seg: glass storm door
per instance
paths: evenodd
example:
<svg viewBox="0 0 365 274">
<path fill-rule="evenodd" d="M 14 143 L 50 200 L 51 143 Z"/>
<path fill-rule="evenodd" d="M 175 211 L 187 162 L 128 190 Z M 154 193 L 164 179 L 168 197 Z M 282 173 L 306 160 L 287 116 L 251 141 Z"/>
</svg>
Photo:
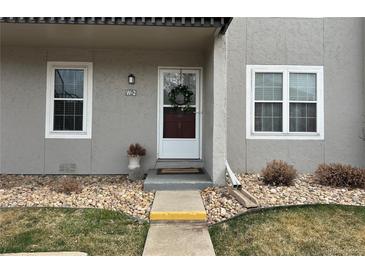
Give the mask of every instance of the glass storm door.
<svg viewBox="0 0 365 274">
<path fill-rule="evenodd" d="M 172 159 L 200 159 L 200 85 L 200 69 L 160 69 L 159 72 L 159 158 Z M 168 95 L 171 89 L 180 84 L 187 85 L 193 93 L 189 111 L 183 111 L 184 106 L 174 107 L 169 100 Z"/>
</svg>

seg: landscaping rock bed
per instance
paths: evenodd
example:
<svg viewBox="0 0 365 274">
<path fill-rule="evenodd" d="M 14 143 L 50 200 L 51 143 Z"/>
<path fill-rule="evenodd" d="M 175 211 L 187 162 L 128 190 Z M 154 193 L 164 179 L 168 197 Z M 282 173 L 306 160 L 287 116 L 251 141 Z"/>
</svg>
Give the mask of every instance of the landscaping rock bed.
<svg viewBox="0 0 365 274">
<path fill-rule="evenodd" d="M 233 197 L 233 196 L 229 194 L 227 187 L 208 187 L 201 192 L 201 197 L 202 195 L 204 205 L 207 212 L 208 218 L 208 224 L 213 224 L 230 218 L 247 210 Z"/>
<path fill-rule="evenodd" d="M 340 187 L 333 187 L 320 185 L 313 182 L 313 175 L 305 174 L 300 174 L 294 181 L 293 186 L 273 186 L 264 184 L 260 179 L 260 174 L 240 174 L 236 177 L 240 180 L 242 187 L 255 197 L 258 201 L 260 207 L 268 207 L 290 205 L 313 204 L 337 204 L 365 206 L 365 189 Z M 202 191 L 201 194 L 208 216 L 208 224 L 212 224 L 223 221 L 243 212 L 247 211 L 233 196 L 228 193 L 227 187 L 209 187 Z"/>
<path fill-rule="evenodd" d="M 0 207 L 64 207 L 87 208 L 102 208 L 120 211 L 147 221 L 155 193 L 143 191 L 143 181 L 138 181 L 134 182 L 130 181 L 124 176 L 35 176 L 29 175 L 25 176 L 21 175 L 0 175 Z M 75 193 L 67 194 L 54 191 L 54 185 L 65 179 L 65 177 L 72 177 L 73 181 L 78 183 L 81 189 L 81 193 Z"/>
<path fill-rule="evenodd" d="M 250 192 L 254 197 L 255 195 L 261 207 L 267 207 L 285 205 L 314 204 L 318 203 L 325 204 L 331 204 L 358 205 L 365 206 L 365 189 L 356 189 L 325 186 L 317 184 L 313 182 L 313 176 L 308 174 L 300 174 L 292 186 L 273 186 L 265 185 L 260 179 L 259 174 L 239 174 L 237 177 L 241 182 L 243 188 Z"/>
</svg>

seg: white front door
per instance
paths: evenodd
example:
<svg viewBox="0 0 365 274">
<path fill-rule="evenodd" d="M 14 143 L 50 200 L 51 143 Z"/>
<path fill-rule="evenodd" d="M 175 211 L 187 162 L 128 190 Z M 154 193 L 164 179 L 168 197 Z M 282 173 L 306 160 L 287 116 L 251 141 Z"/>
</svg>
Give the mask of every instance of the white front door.
<svg viewBox="0 0 365 274">
<path fill-rule="evenodd" d="M 201 120 L 200 113 L 200 83 L 201 69 L 193 69 L 175 68 L 173 69 L 159 69 L 159 94 L 158 98 L 159 106 L 159 129 L 158 133 L 159 137 L 158 149 L 159 153 L 158 157 L 162 159 L 200 159 L 200 145 Z M 189 111 L 183 111 L 181 106 L 175 109 L 169 100 L 168 95 L 172 88 L 179 84 L 186 85 L 193 93 Z"/>
</svg>

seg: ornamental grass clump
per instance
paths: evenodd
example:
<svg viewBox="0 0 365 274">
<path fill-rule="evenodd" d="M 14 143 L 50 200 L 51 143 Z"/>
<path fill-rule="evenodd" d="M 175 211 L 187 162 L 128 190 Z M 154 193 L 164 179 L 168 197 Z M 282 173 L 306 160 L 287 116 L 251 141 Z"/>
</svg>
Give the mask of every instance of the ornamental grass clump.
<svg viewBox="0 0 365 274">
<path fill-rule="evenodd" d="M 331 163 L 329 164 L 320 164 L 315 172 L 314 181 L 319 184 L 330 186 L 339 187 L 361 188 L 365 189 L 365 169 L 363 168 L 352 167 L 351 165 L 347 165 L 335 163 Z"/>
<path fill-rule="evenodd" d="M 266 167 L 262 170 L 261 174 L 262 180 L 265 184 L 277 186 L 289 186 L 293 184 L 293 182 L 297 175 L 297 172 L 295 168 L 291 165 L 290 165 L 283 161 L 279 160 L 274 160 L 270 162 L 268 162 Z"/>
<path fill-rule="evenodd" d="M 72 193 L 77 193 L 75 194 L 81 193 L 82 189 L 81 185 L 80 184 L 75 178 L 71 177 L 62 177 L 59 181 L 54 183 L 52 186 L 52 190 L 59 193 L 63 193 L 69 195 Z"/>
<path fill-rule="evenodd" d="M 139 156 L 145 156 L 146 154 L 146 149 L 143 148 L 140 144 L 136 143 L 137 144 L 132 144 L 130 145 L 128 151 L 127 149 L 127 154 L 130 156 L 134 157 Z"/>
</svg>

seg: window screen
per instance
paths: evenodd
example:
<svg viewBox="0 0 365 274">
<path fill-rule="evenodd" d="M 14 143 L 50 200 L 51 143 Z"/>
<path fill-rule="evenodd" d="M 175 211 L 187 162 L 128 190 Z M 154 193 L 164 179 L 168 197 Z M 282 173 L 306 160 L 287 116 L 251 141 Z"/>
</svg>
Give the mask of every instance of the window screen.
<svg viewBox="0 0 365 274">
<path fill-rule="evenodd" d="M 55 69 L 54 86 L 54 115 L 53 130 L 58 131 L 83 131 L 84 95 L 84 70 L 80 69 Z"/>
<path fill-rule="evenodd" d="M 289 132 L 317 132 L 317 113 L 316 109 L 317 105 L 316 100 L 317 93 L 316 88 L 316 74 L 312 73 L 289 73 L 289 96 L 290 100 L 289 113 Z"/>
<path fill-rule="evenodd" d="M 283 125 L 283 102 L 282 104 L 283 96 L 283 73 L 255 73 L 255 127 L 254 125 L 255 131 L 281 132 Z"/>
</svg>

